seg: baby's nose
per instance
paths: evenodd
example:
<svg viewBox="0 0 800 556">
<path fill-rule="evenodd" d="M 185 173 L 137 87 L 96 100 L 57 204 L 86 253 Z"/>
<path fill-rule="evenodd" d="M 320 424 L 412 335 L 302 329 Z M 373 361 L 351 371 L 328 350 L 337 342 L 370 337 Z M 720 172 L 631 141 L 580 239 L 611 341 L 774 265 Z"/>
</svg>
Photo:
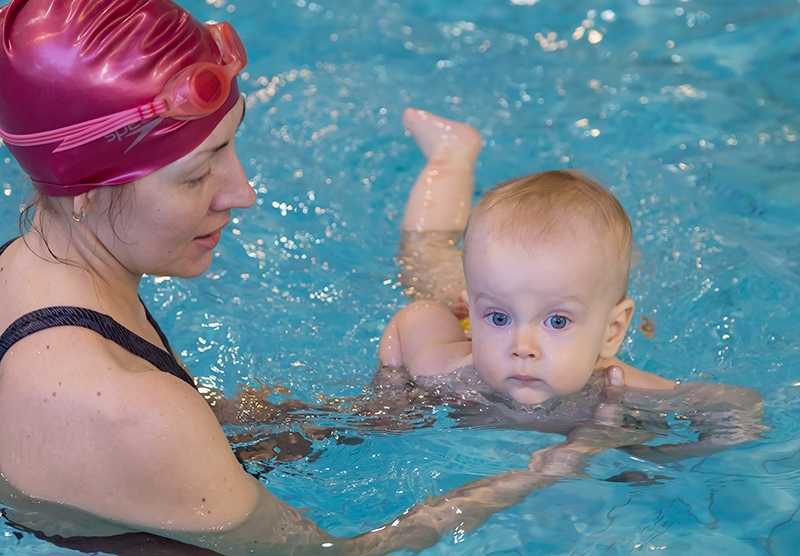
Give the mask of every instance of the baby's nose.
<svg viewBox="0 0 800 556">
<path fill-rule="evenodd" d="M 513 356 L 520 358 L 537 358 L 536 350 L 531 349 L 527 346 L 517 346 L 513 352 Z"/>
<path fill-rule="evenodd" d="M 539 357 L 539 350 L 535 336 L 532 331 L 523 329 L 516 334 L 515 341 L 512 353 L 514 357 L 526 359 L 534 359 Z"/>
</svg>

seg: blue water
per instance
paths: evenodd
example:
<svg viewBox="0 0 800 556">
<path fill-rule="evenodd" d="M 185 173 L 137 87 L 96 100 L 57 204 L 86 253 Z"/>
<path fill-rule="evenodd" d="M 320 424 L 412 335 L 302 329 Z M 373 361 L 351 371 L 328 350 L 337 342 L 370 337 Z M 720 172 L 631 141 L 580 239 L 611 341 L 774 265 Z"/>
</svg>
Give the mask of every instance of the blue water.
<svg viewBox="0 0 800 556">
<path fill-rule="evenodd" d="M 674 379 L 715 381 L 749 385 L 764 395 L 769 432 L 762 441 L 714 456 L 661 467 L 610 451 L 593 460 L 586 477 L 559 483 L 498 514 L 474 533 L 449 535 L 425 554 L 795 554 L 800 540 L 800 346 L 795 320 L 800 302 L 800 161 L 800 49 L 800 4 L 797 0 L 727 1 L 642 0 L 632 1 L 463 0 L 186 1 L 182 3 L 201 18 L 230 19 L 241 32 L 252 58 L 242 86 L 250 102 L 238 148 L 258 194 L 258 206 L 238 214 L 206 278 L 190 281 L 147 279 L 142 292 L 195 375 L 232 393 L 242 382 L 280 384 L 302 399 L 359 393 L 375 371 L 378 337 L 389 316 L 405 302 L 397 285 L 393 256 L 404 199 L 423 160 L 399 123 L 403 107 L 414 105 L 472 123 L 487 141 L 478 170 L 479 191 L 514 175 L 563 166 L 581 167 L 611 186 L 631 215 L 641 259 L 631 278 L 639 325 L 645 316 L 656 325 L 653 339 L 634 329 L 624 349 L 631 362 Z M 271 490 L 338 535 L 354 534 L 382 524 L 418 501 L 474 479 L 526 465 L 530 451 L 557 441 L 553 436 L 521 431 L 451 429 L 445 424 L 394 435 L 367 434 L 357 446 L 319 441 L 320 458 L 283 464 L 263 478 Z M 10 237 L 29 187 L 4 148 L 0 148 L 0 232 Z M 67 554 L 26 535 L 21 541 L 0 527 L 0 553 Z M 662 484 L 646 486 L 604 482 L 604 478 L 630 469 L 669 476 Z"/>
</svg>

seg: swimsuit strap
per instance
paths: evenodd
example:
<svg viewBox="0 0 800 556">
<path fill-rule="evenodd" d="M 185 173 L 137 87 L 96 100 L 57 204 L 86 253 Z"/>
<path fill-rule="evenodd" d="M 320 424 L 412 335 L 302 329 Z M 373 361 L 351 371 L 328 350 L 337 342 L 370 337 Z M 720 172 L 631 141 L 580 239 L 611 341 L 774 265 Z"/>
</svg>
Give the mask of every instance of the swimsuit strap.
<svg viewBox="0 0 800 556">
<path fill-rule="evenodd" d="M 58 306 L 46 307 L 26 314 L 15 320 L 0 337 L 0 361 L 6 353 L 17 342 L 33 333 L 50 328 L 61 326 L 76 326 L 86 328 L 97 333 L 135 355 L 144 359 L 160 370 L 168 373 L 186 382 L 195 388 L 195 384 L 192 378 L 175 357 L 166 336 L 140 297 L 148 321 L 154 328 L 167 350 L 167 351 L 151 343 L 122 325 L 110 316 L 90 309 L 71 306 Z M 16 238 L 0 247 L 1 254 Z"/>
<path fill-rule="evenodd" d="M 0 360 L 15 343 L 32 334 L 42 330 L 60 326 L 77 326 L 92 330 L 135 355 L 144 359 L 160 370 L 171 374 L 195 387 L 193 380 L 172 354 L 151 343 L 125 327 L 108 315 L 84 308 L 69 306 L 53 306 L 44 308 L 25 314 L 13 322 L 0 337 Z M 159 336 L 163 338 L 163 333 L 149 314 L 149 321 L 154 323 Z"/>
<path fill-rule="evenodd" d="M 0 255 L 4 254 L 3 253 L 9 245 L 10 245 L 17 239 L 19 238 L 15 237 L 8 241 L 0 247 Z"/>
<path fill-rule="evenodd" d="M 174 352 L 165 334 L 155 319 L 150 313 L 141 296 L 139 296 L 139 300 L 145 311 L 146 317 L 148 321 L 154 328 L 170 356 L 177 361 L 174 356 Z M 165 351 L 155 346 L 153 346 L 161 351 Z M 177 365 L 183 368 L 180 364 Z"/>
</svg>

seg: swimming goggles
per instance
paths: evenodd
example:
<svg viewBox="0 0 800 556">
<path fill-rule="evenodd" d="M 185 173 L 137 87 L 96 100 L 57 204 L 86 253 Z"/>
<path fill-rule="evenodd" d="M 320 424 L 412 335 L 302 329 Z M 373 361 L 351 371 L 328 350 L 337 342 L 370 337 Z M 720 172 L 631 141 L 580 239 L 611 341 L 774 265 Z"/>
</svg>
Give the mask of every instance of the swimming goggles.
<svg viewBox="0 0 800 556">
<path fill-rule="evenodd" d="M 48 131 L 29 134 L 13 134 L 0 130 L 0 137 L 8 144 L 26 147 L 44 145 L 60 141 L 53 154 L 82 146 L 126 126 L 155 118 L 170 118 L 182 120 L 198 119 L 210 115 L 222 106 L 229 95 L 232 81 L 247 63 L 246 51 L 235 29 L 226 22 L 207 25 L 223 57 L 223 65 L 206 62 L 194 63 L 181 70 L 166 83 L 161 92 L 151 102 L 129 109 L 76 124 Z"/>
</svg>

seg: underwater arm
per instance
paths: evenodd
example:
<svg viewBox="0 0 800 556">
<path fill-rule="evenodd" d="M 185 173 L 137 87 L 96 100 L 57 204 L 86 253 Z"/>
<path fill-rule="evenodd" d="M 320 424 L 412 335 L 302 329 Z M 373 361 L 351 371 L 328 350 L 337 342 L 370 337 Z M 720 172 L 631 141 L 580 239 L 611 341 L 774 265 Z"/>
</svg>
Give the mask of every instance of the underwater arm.
<svg viewBox="0 0 800 556">
<path fill-rule="evenodd" d="M 516 470 L 473 482 L 440 496 L 430 498 L 425 502 L 414 507 L 392 523 L 349 541 L 353 554 L 383 554 L 402 549 L 418 551 L 432 546 L 445 535 L 454 531 L 468 532 L 478 527 L 493 514 L 516 504 L 535 491 L 547 487 L 560 479 L 561 475 L 551 475 L 529 470 Z"/>
<path fill-rule="evenodd" d="M 679 418 L 688 419 L 698 434 L 698 438 L 695 442 L 662 444 L 654 446 L 643 445 L 631 446 L 622 449 L 636 457 L 659 463 L 667 463 L 687 458 L 707 456 L 743 443 L 758 439 L 766 428 L 763 424 L 763 402 L 759 393 L 749 388 L 720 384 L 698 383 L 689 383 L 677 387 L 669 396 L 669 400 L 658 409 L 664 411 L 675 412 Z M 645 392 L 627 391 L 625 398 L 634 405 L 640 404 L 640 400 Z"/>
<path fill-rule="evenodd" d="M 308 404 L 299 400 L 286 400 L 276 403 L 270 402 L 269 397 L 274 394 L 285 395 L 289 391 L 282 387 L 274 387 L 263 385 L 256 387 L 248 385 L 243 385 L 234 397 L 226 397 L 222 391 L 218 389 L 199 386 L 198 390 L 211 408 L 214 414 L 221 425 L 238 425 L 264 423 L 285 423 L 303 420 L 303 415 L 309 412 L 318 412 L 335 411 L 336 408 L 323 404 Z"/>
<path fill-rule="evenodd" d="M 527 470 L 516 470 L 473 482 L 444 495 L 430 499 L 423 504 L 416 506 L 391 526 L 357 539 L 356 544 L 360 543 L 371 548 L 408 548 L 420 550 L 433 544 L 439 538 L 455 529 L 467 532 L 478 527 L 493 514 L 518 503 L 533 492 L 547 487 L 564 478 L 580 475 L 592 457 L 606 450 L 634 442 L 641 442 L 650 437 L 649 433 L 620 429 L 616 427 L 600 425 L 579 426 L 571 432 L 565 442 L 539 450 L 533 454 Z"/>
<path fill-rule="evenodd" d="M 357 556 L 377 556 L 400 550 L 419 551 L 434 545 L 445 535 L 454 531 L 468 532 L 478 527 L 493 514 L 516 504 L 536 490 L 547 487 L 563 477 L 563 472 L 546 473 L 553 465 L 547 462 L 539 466 L 539 470 L 516 470 L 472 482 L 445 494 L 433 497 L 411 508 L 390 523 L 353 538 L 338 538 L 328 535 L 292 509 L 262 489 L 262 498 L 254 511 L 240 524 L 227 532 L 203 534 L 203 545 L 227 556 L 254 555 L 309 555 L 323 554 Z M 582 466 L 586 455 L 572 451 L 572 459 L 576 468 Z M 185 542 L 197 541 L 197 535 L 179 537 Z"/>
<path fill-rule="evenodd" d="M 325 532 L 295 509 L 273 495 L 254 479 L 246 475 L 226 451 L 225 440 L 221 433 L 210 430 L 214 419 L 199 398 L 193 408 L 186 408 L 166 424 L 160 419 L 152 421 L 158 429 L 170 430 L 169 442 L 162 442 L 157 434 L 147 435 L 153 441 L 146 446 L 137 445 L 139 458 L 131 463 L 148 485 L 134 489 L 146 499 L 157 504 L 155 511 L 139 506 L 136 512 L 150 523 L 148 531 L 215 551 L 226 556 L 263 555 L 381 555 L 400 550 L 421 550 L 437 543 L 443 535 L 453 531 L 469 531 L 479 526 L 494 513 L 516 504 L 535 490 L 546 487 L 564 476 L 563 456 L 544 461 L 532 469 L 515 470 L 473 482 L 414 506 L 389 524 L 353 538 L 337 538 Z M 573 455 L 574 470 L 582 465 L 584 454 Z M 159 523 L 175 523 L 174 529 L 154 526 Z M 149 431 L 150 427 L 138 428 L 138 437 Z M 183 392 L 189 402 L 192 392 Z M 556 459 L 559 466 L 557 471 L 553 466 Z M 576 449 L 563 450 L 576 454 Z"/>
</svg>

